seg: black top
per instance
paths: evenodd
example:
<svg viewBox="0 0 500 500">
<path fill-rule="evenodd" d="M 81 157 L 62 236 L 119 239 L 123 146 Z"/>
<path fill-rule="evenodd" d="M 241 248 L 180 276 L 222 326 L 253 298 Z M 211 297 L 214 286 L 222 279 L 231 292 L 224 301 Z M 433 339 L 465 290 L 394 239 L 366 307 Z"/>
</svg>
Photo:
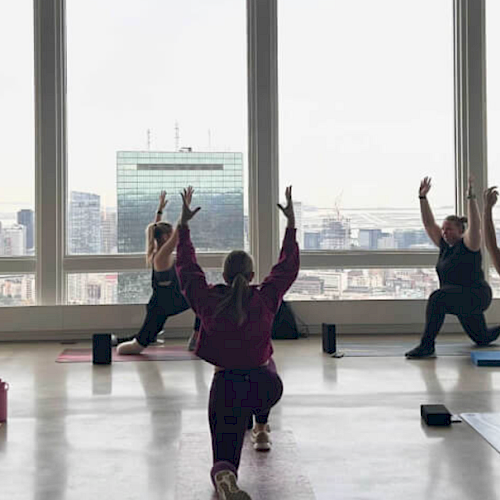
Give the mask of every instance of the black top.
<svg viewBox="0 0 500 500">
<path fill-rule="evenodd" d="M 180 292 L 179 283 L 177 275 L 175 268 L 175 262 L 168 270 L 162 271 L 156 271 L 153 266 L 152 273 L 152 287 L 155 289 L 159 287 L 163 288 L 166 287 L 172 288 Z"/>
<path fill-rule="evenodd" d="M 440 283 L 440 287 L 447 285 L 460 285 L 466 287 L 474 287 L 487 285 L 482 268 L 482 260 L 481 251 L 472 251 L 466 247 L 462 239 L 454 245 L 450 247 L 442 237 L 440 243 L 440 251 L 436 269 Z"/>
</svg>

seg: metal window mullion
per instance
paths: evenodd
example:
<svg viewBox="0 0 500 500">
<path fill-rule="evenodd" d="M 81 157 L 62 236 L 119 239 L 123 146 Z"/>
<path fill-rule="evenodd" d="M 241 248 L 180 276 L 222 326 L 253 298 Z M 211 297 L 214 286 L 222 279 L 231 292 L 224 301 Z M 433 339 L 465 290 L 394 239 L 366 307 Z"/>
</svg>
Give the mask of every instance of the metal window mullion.
<svg viewBox="0 0 500 500">
<path fill-rule="evenodd" d="M 455 109 L 456 155 L 456 202 L 458 214 L 467 214 L 466 192 L 469 174 L 473 176 L 478 205 L 482 210 L 482 193 L 487 186 L 486 109 L 485 7 L 485 0 L 454 0 L 455 22 Z M 483 237 L 483 244 L 482 248 L 484 269 L 488 271 L 490 261 L 489 256 L 485 249 Z"/>
<path fill-rule="evenodd" d="M 34 0 L 35 62 L 35 198 L 36 216 L 36 290 L 38 305 L 56 305 L 62 303 L 63 279 L 63 244 L 64 225 L 65 153 L 66 149 L 64 100 L 65 96 L 64 54 L 65 50 L 64 21 L 64 0 Z"/>
<path fill-rule="evenodd" d="M 277 0 L 247 0 L 248 83 L 249 157 L 249 183 L 250 247 L 255 260 L 257 280 L 262 280 L 275 262 L 278 251 L 279 220 L 276 205 L 279 187 L 278 142 L 278 102 L 277 79 Z"/>
</svg>

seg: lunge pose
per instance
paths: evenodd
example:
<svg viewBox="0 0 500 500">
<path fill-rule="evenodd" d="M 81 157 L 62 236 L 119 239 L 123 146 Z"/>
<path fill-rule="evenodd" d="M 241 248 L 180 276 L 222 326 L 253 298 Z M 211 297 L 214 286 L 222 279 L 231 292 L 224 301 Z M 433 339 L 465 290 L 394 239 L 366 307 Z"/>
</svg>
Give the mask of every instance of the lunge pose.
<svg viewBox="0 0 500 500">
<path fill-rule="evenodd" d="M 200 208 L 190 209 L 193 188 L 189 187 L 182 193 L 183 207 L 178 229 L 179 233 L 176 265 L 182 290 L 201 322 L 199 340 L 195 353 L 201 358 L 214 365 L 215 372 L 211 388 L 208 411 L 213 454 L 212 480 L 220 500 L 249 500 L 249 495 L 238 488 L 237 477 L 243 442 L 248 421 L 255 414 L 256 423 L 250 436 L 256 450 L 270 450 L 270 430 L 267 423 L 271 408 L 280 400 L 283 390 L 283 385 L 272 357 L 271 330 L 274 317 L 285 293 L 296 279 L 299 269 L 299 249 L 297 245 L 291 186 L 286 189 L 287 207 L 278 205 L 288 222 L 278 263 L 273 268 L 261 285 L 250 285 L 254 275 L 252 258 L 245 251 L 233 251 L 225 258 L 223 276 L 226 284 L 208 285 L 203 271 L 197 263 L 188 223 Z"/>
<path fill-rule="evenodd" d="M 419 345 L 405 354 L 409 358 L 421 358 L 434 356 L 435 348 L 435 340 L 443 324 L 446 314 L 456 315 L 468 336 L 478 345 L 484 346 L 497 339 L 500 333 L 500 327 L 487 329 L 484 312 L 490 305 L 492 298 L 491 288 L 485 280 L 481 265 L 482 261 L 480 248 L 481 242 L 481 222 L 471 177 L 467 191 L 469 226 L 465 229 L 467 218 L 454 215 L 446 217 L 441 228 L 435 222 L 427 197 L 428 192 L 431 188 L 431 179 L 427 177 L 421 183 L 419 193 L 422 220 L 427 233 L 431 239 L 440 250 L 436 267 L 441 287 L 431 294 L 427 302 L 425 329 Z"/>
<path fill-rule="evenodd" d="M 141 353 L 147 346 L 155 342 L 166 321 L 169 317 L 185 311 L 190 307 L 180 290 L 176 272 L 174 258 L 172 254 L 176 247 L 178 239 L 177 230 L 173 229 L 172 225 L 161 220 L 164 208 L 168 202 L 165 191 L 161 191 L 158 209 L 153 223 L 149 224 L 146 230 L 147 245 L 146 250 L 147 263 L 152 267 L 152 283 L 153 293 L 146 307 L 146 317 L 140 331 L 131 337 L 117 339 L 118 346 L 117 351 L 120 355 Z M 196 318 L 193 333 L 190 340 L 191 346 L 194 350 L 194 342 L 197 338 L 200 322 L 199 318 Z"/>
</svg>

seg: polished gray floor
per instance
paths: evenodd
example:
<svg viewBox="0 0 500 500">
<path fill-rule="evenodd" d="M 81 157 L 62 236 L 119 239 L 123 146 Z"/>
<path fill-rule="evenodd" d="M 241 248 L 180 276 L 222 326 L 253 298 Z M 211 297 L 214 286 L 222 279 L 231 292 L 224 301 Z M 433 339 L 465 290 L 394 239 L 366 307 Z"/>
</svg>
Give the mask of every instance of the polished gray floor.
<svg viewBox="0 0 500 500">
<path fill-rule="evenodd" d="M 432 360 L 410 361 L 397 357 L 351 358 L 333 359 L 321 353 L 320 337 L 275 343 L 275 359 L 285 385 L 285 395 L 271 415 L 271 428 L 292 431 L 304 469 L 318 499 L 492 500 L 500 498 L 500 455 L 465 422 L 443 429 L 422 427 L 419 411 L 421 403 L 444 403 L 453 413 L 472 412 L 500 412 L 500 368 L 475 367 L 467 357 L 441 357 Z M 0 343 L 0 377 L 10 383 L 8 424 L 0 427 L 0 500 L 78 500 L 82 499 L 159 500 L 174 498 L 179 444 L 183 433 L 208 431 L 206 407 L 212 372 L 211 366 L 199 361 L 117 363 L 107 367 L 94 367 L 90 364 L 56 364 L 54 359 L 66 347 L 57 343 Z M 208 462 L 199 475 L 208 474 Z M 90 343 L 79 343 L 76 347 L 85 347 Z"/>
</svg>

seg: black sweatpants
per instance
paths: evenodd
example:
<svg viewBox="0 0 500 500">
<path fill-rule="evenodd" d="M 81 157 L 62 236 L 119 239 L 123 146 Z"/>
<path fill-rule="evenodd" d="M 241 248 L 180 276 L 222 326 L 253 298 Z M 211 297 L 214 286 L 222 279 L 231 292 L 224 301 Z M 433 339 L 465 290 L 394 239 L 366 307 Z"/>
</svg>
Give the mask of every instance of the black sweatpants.
<svg viewBox="0 0 500 500">
<path fill-rule="evenodd" d="M 421 340 L 421 344 L 428 347 L 433 347 L 436 338 L 444 322 L 445 314 L 452 314 L 457 316 L 463 328 L 469 337 L 479 346 L 485 346 L 497 339 L 500 333 L 500 327 L 487 328 L 484 313 L 491 303 L 492 299 L 492 289 L 487 285 L 476 287 L 464 287 L 456 285 L 445 285 L 431 294 L 428 300 L 426 312 L 426 323 L 424 333 Z"/>
<path fill-rule="evenodd" d="M 179 291 L 174 288 L 168 287 L 158 287 L 153 290 L 153 294 L 146 306 L 146 317 L 141 328 L 138 333 L 129 337 L 119 339 L 118 343 L 121 343 L 135 339 L 144 347 L 156 341 L 158 333 L 162 330 L 166 320 L 170 317 L 181 313 L 189 309 L 190 307 L 183 295 Z M 196 317 L 194 325 L 194 330 L 199 330 L 200 326 L 200 319 Z"/>
</svg>

